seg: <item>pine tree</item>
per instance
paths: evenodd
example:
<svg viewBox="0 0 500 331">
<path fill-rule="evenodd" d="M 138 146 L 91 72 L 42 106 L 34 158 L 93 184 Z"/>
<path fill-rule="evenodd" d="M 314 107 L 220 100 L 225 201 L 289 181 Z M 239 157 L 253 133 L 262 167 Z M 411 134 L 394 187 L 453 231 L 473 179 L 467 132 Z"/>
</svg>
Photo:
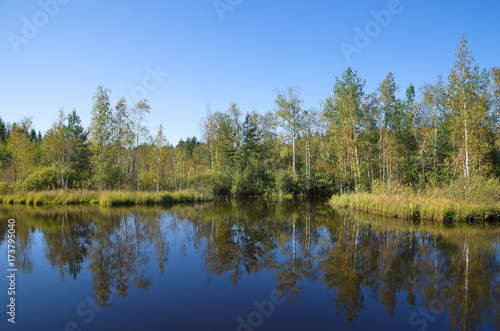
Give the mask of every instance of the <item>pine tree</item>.
<svg viewBox="0 0 500 331">
<path fill-rule="evenodd" d="M 253 160 L 259 160 L 260 149 L 258 144 L 261 138 L 261 135 L 256 124 L 251 115 L 248 112 L 242 125 L 241 136 L 242 136 L 240 152 L 239 151 L 240 166 L 241 170 L 245 169 Z"/>
<path fill-rule="evenodd" d="M 7 136 L 7 128 L 5 123 L 0 117 L 0 141 L 5 141 Z"/>
</svg>

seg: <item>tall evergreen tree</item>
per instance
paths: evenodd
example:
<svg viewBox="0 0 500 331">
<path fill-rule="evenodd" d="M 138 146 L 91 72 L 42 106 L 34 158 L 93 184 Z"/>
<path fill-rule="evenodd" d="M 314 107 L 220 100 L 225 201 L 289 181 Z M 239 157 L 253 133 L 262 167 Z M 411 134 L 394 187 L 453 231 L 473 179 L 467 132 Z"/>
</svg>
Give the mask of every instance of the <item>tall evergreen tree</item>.
<svg viewBox="0 0 500 331">
<path fill-rule="evenodd" d="M 7 136 L 7 128 L 5 123 L 0 117 L 0 141 L 5 141 Z"/>
<path fill-rule="evenodd" d="M 248 112 L 242 125 L 241 136 L 242 136 L 241 143 L 240 155 L 239 156 L 241 169 L 245 169 L 251 162 L 253 160 L 258 160 L 260 152 L 259 142 L 261 138 L 261 135 L 256 124 L 251 115 Z"/>
</svg>

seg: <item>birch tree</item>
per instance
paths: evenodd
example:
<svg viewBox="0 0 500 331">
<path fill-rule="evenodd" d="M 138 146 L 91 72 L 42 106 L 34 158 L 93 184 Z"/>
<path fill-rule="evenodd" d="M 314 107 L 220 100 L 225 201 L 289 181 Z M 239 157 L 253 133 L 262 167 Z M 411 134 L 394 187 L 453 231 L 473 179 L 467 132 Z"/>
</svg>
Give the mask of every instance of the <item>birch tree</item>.
<svg viewBox="0 0 500 331">
<path fill-rule="evenodd" d="M 112 111 L 110 107 L 109 96 L 110 90 L 98 85 L 96 94 L 94 97 L 94 105 L 92 111 L 91 123 L 89 129 L 89 139 L 92 152 L 92 163 L 98 188 L 103 190 L 104 186 L 104 175 L 105 163 L 109 157 L 110 148 L 112 141 Z"/>
<path fill-rule="evenodd" d="M 334 88 L 334 97 L 326 101 L 325 116 L 329 119 L 330 130 L 333 140 L 333 148 L 339 163 L 340 177 L 340 188 L 343 192 L 343 187 L 349 182 L 352 177 L 356 188 L 361 175 L 360 164 L 359 145 L 358 140 L 360 123 L 362 115 L 362 98 L 364 94 L 363 89 L 365 82 L 358 77 L 356 72 L 349 68 L 343 74 L 341 78 L 336 77 L 336 82 Z"/>
<path fill-rule="evenodd" d="M 402 117 L 401 110 L 396 94 L 399 89 L 395 81 L 393 74 L 389 72 L 384 80 L 380 85 L 378 89 L 379 94 L 378 101 L 380 110 L 379 113 L 379 144 L 380 176 L 390 189 L 392 181 L 396 180 L 398 162 L 396 134 L 401 129 L 401 121 Z"/>
<path fill-rule="evenodd" d="M 420 106 L 422 109 L 425 124 L 426 128 L 430 128 L 423 136 L 429 136 L 429 131 L 431 136 L 431 143 L 427 145 L 431 150 L 431 156 L 432 172 L 436 177 L 438 173 L 438 166 L 441 161 L 442 150 L 444 146 L 443 140 L 445 139 L 444 134 L 441 129 L 443 126 L 445 120 L 446 104 L 446 90 L 441 76 L 439 76 L 437 81 L 432 84 L 425 84 L 421 89 L 421 99 Z"/>
<path fill-rule="evenodd" d="M 141 189 L 140 188 L 140 183 L 139 179 L 140 171 L 140 156 L 139 158 L 140 150 L 140 146 L 142 142 L 149 136 L 149 130 L 144 124 L 146 114 L 150 113 L 151 109 L 146 99 L 137 102 L 132 111 L 134 119 L 134 128 L 135 146 L 135 150 L 134 173 L 137 183 L 137 190 Z"/>
<path fill-rule="evenodd" d="M 14 169 L 14 181 L 22 182 L 28 176 L 30 168 L 35 164 L 37 153 L 35 142 L 30 139 L 29 134 L 32 125 L 32 121 L 30 117 L 26 117 L 19 123 L 13 125 L 7 139 L 7 150 L 11 153 Z"/>
<path fill-rule="evenodd" d="M 484 165 L 483 161 L 487 150 L 488 144 L 486 132 L 487 128 L 488 102 L 488 87 L 489 81 L 487 72 L 479 69 L 468 47 L 468 42 L 466 37 L 462 37 L 457 51 L 454 65 L 448 77 L 449 82 L 448 91 L 449 96 L 447 105 L 450 110 L 450 129 L 452 145 L 456 153 L 453 159 L 457 175 L 460 171 L 466 179 L 479 172 Z"/>
<path fill-rule="evenodd" d="M 164 134 L 163 129 L 163 125 L 160 124 L 158 128 L 157 134 L 154 143 L 154 162 L 155 166 L 156 184 L 156 191 L 159 192 L 160 190 L 161 177 L 163 174 L 163 165 L 165 162 L 165 146 L 167 145 L 167 141 Z"/>
<path fill-rule="evenodd" d="M 282 126 L 288 134 L 292 142 L 292 165 L 293 175 L 297 176 L 296 167 L 296 141 L 301 129 L 303 114 L 302 108 L 303 101 L 300 97 L 300 92 L 296 89 L 292 88 L 288 88 L 287 92 L 285 93 L 278 92 L 277 96 L 275 100 L 275 104 L 277 107 L 275 111 L 276 116 L 281 120 L 281 124 Z"/>
</svg>

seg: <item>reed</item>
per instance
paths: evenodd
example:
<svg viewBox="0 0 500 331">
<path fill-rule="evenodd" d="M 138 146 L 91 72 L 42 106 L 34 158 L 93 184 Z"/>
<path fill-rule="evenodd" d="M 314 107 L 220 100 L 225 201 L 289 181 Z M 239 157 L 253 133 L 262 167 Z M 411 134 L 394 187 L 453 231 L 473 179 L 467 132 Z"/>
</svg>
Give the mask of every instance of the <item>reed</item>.
<svg viewBox="0 0 500 331">
<path fill-rule="evenodd" d="M 189 190 L 173 192 L 153 192 L 131 191 L 101 191 L 79 190 L 49 190 L 51 191 L 28 192 L 8 193 L 0 195 L 0 201 L 5 204 L 42 205 L 69 205 L 82 204 L 111 206 L 120 205 L 153 205 L 183 202 L 199 202 L 213 200 L 213 196 L 200 193 L 193 190 Z"/>
<path fill-rule="evenodd" d="M 482 203 L 473 201 L 464 201 L 456 200 L 443 196 L 429 196 L 414 193 L 410 194 L 364 193 L 348 193 L 350 194 L 337 195 L 333 196 L 328 203 L 334 208 L 344 208 L 377 214 L 388 217 L 422 220 L 441 221 L 446 223 L 459 222 L 496 221 L 500 221 L 500 204 L 489 202 Z"/>
</svg>

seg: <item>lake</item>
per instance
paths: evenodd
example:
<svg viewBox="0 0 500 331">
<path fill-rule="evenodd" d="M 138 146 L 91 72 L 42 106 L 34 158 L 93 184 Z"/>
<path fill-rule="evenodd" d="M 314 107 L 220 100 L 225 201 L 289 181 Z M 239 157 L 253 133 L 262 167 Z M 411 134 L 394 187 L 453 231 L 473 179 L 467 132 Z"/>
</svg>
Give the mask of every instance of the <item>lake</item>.
<svg viewBox="0 0 500 331">
<path fill-rule="evenodd" d="M 143 208 L 53 207 L 0 206 L 0 245 L 4 275 L 0 284 L 2 303 L 1 330 L 239 330 L 448 330 L 496 330 L 500 328 L 500 230 L 491 226 L 453 227 L 421 224 L 332 210 L 322 202 L 267 202 L 249 200 Z M 8 278 L 8 221 L 11 217 L 15 236 L 15 278 Z M 15 299 L 15 326 L 7 320 L 11 296 Z M 15 296 L 7 294 L 14 281 Z"/>
</svg>

